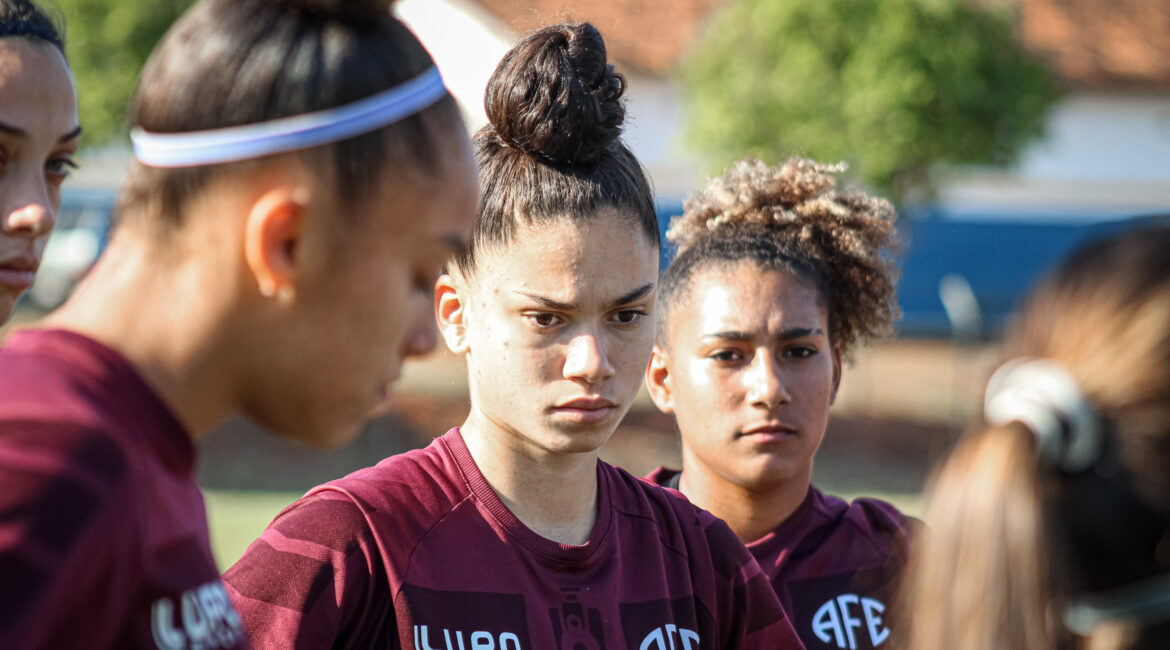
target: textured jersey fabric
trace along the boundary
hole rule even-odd
[[[769,579],[798,634],[808,649],[843,649],[856,650],[880,647],[889,640],[891,617],[889,609],[900,574],[908,559],[910,544],[921,524],[917,519],[904,515],[893,506],[877,499],[855,499],[852,503],[827,495],[810,486],[808,495],[792,515],[767,535],[747,545]],[[647,479],[661,485],[677,485],[679,471],[660,468],[648,475]]]
[[[84,648],[237,649],[247,647],[240,621],[228,600],[210,550],[203,498],[194,480],[194,447],[181,425],[124,358],[114,351],[81,335],[59,330],[14,332],[0,351],[0,648]]]
[[[671,493],[604,463],[598,462],[599,501],[597,521],[587,542],[577,547],[555,543],[528,529],[505,507],[476,466],[457,428],[425,448],[400,455],[315,489],[281,513],[224,578],[256,648],[415,648],[419,650],[555,650],[559,649],[662,650],[797,648],[801,646],[760,569],[726,525]]]

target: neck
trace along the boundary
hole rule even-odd
[[[222,336],[206,278],[195,265],[151,260],[144,253],[149,247],[131,240],[133,236],[121,233],[67,303],[46,319],[46,325],[75,331],[100,342],[123,355],[169,407],[191,437],[197,439],[237,409],[228,396],[232,394],[227,369],[227,342]]]
[[[537,534],[562,544],[579,545],[587,542],[596,519],[598,499],[597,466],[597,452],[579,453],[558,453],[539,448],[518,433],[504,429],[477,412],[473,405],[471,414],[461,428],[465,442],[480,471],[501,500],[518,519]]]
[[[697,462],[686,463],[684,454],[684,471],[680,477],[679,487],[681,492],[696,505],[723,519],[745,544],[753,542],[763,537],[785,521],[794,513],[807,496],[810,486],[811,468],[800,475],[765,488],[745,487],[728,481]]]

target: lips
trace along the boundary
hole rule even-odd
[[[559,404],[552,409],[557,413],[579,422],[586,423],[593,423],[605,420],[617,410],[617,404],[605,398],[597,396],[578,397]]]
[[[40,262],[34,256],[24,255],[0,261],[0,284],[21,290],[26,289],[32,285]]]
[[[744,437],[763,442],[779,441],[795,437],[797,434],[797,429],[777,422],[766,422],[752,425],[743,429],[738,437]]]

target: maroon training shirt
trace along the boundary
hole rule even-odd
[[[211,554],[203,500],[194,478],[194,447],[180,423],[124,358],[114,351],[79,334],[58,330],[14,332],[0,351],[0,648],[158,648],[164,650],[247,648],[241,624],[226,595]]]
[[[811,485],[808,495],[792,515],[764,537],[749,544],[748,548],[769,578],[798,635],[809,650],[832,649],[862,650],[879,647],[888,641],[891,616],[888,610],[896,584],[908,559],[909,544],[922,523],[899,512],[891,504],[875,499],[856,499],[850,504],[839,498],[825,495]],[[676,487],[680,471],[659,468],[646,477],[659,485]]]
[[[800,643],[756,563],[725,524],[681,499],[606,463],[598,462],[599,503],[597,520],[586,545],[558,545],[528,529],[505,507],[476,466],[457,428],[425,448],[400,455],[315,489],[281,513],[224,578],[256,648],[415,648],[419,650],[697,650],[801,648]]]

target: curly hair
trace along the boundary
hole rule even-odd
[[[889,202],[857,190],[836,191],[836,175],[844,170],[844,165],[828,165],[795,156],[776,169],[752,158],[737,161],[726,173],[686,200],[683,214],[674,220],[666,236],[677,248],[677,255],[664,273],[659,288],[660,313],[658,339],[664,344],[671,306],[685,298],[693,277],[701,270],[749,262],[764,268],[787,271],[812,282],[827,307],[831,340],[840,347],[843,358],[849,359],[854,346],[889,335],[897,312],[895,301],[897,270],[893,261],[898,248],[895,210]]]

